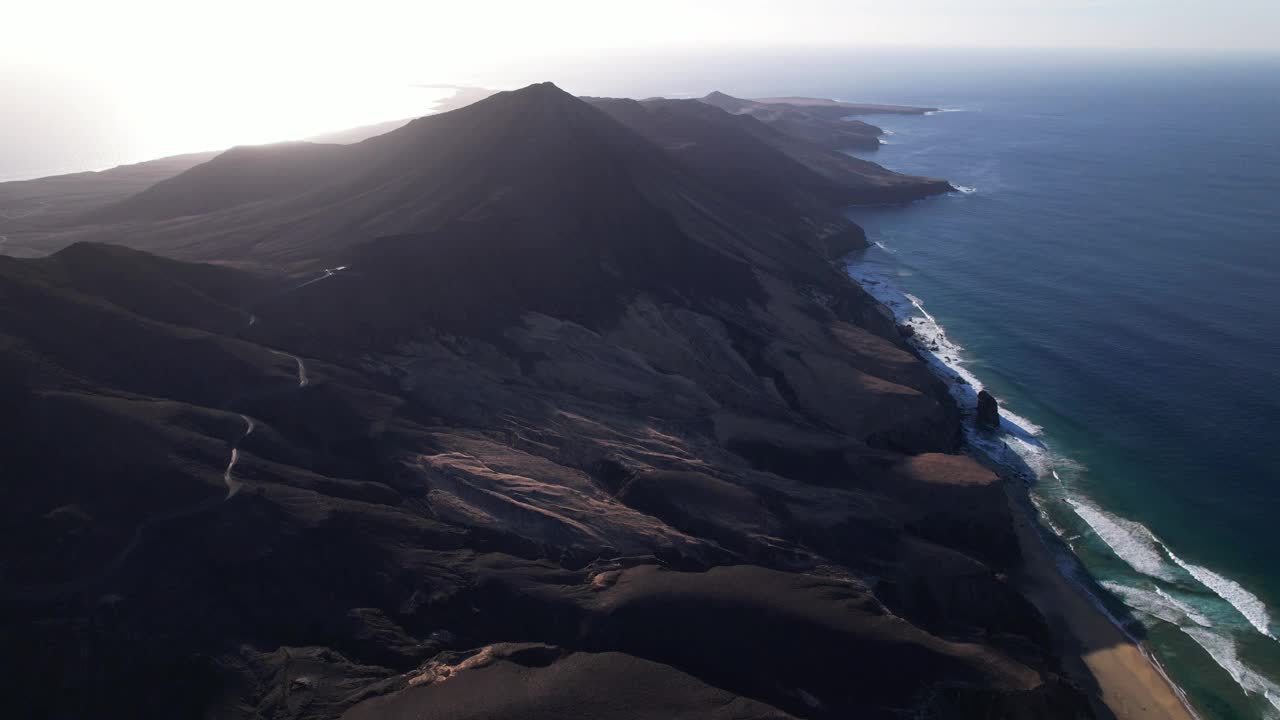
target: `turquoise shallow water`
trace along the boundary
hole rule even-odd
[[[983,82],[924,78],[873,94],[856,80],[827,90],[838,97],[939,105],[949,111],[921,117],[870,117],[889,132],[887,147],[865,156],[899,171],[947,178],[967,191],[902,207],[851,210],[878,246],[851,259],[854,276],[877,280],[876,293],[899,301],[903,313],[929,332],[941,332],[940,354],[955,357],[1035,434],[1034,440],[1010,442],[1038,476],[1034,494],[1044,513],[1108,593],[1103,602],[1128,611],[1172,676],[1206,718],[1280,717],[1280,485],[1276,452],[1280,437],[1280,68],[1273,63],[1219,63],[1171,67],[1149,65],[1096,72],[1017,73]]]

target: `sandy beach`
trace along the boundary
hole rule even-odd
[[[1012,579],[1044,615],[1051,629],[1065,668],[1089,693],[1099,717],[1120,720],[1159,719],[1176,720],[1197,720],[1197,715],[1188,708],[1179,691],[1138,645],[1098,609],[1082,589],[1059,573],[1053,553],[1042,538],[1025,500],[1011,496],[1010,501],[1024,561],[1021,573]],[[1022,489],[1011,489],[1009,493],[1020,493]]]

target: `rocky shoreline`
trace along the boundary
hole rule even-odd
[[[1132,636],[1102,607],[1093,592],[1067,573],[1060,558],[1071,557],[1078,572],[1086,572],[1059,537],[1044,526],[1029,493],[1037,475],[1003,439],[1019,435],[1030,440],[1021,417],[1002,423],[997,399],[985,389],[974,389],[975,379],[959,366],[959,348],[947,339],[941,328],[915,298],[888,286],[883,279],[863,276],[861,281],[874,289],[873,294],[894,319],[901,334],[939,378],[953,389],[952,395],[966,418],[966,449],[1002,479],[1013,518],[1022,562],[1013,575],[1014,583],[1048,621],[1056,647],[1069,674],[1087,691],[1096,716],[1128,720],[1132,718],[1175,718],[1193,720],[1198,717],[1182,690],[1176,686],[1141,640]],[[851,272],[856,281],[860,274]]]

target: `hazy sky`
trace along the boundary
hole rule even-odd
[[[327,2],[312,0],[233,0],[197,4],[171,0],[46,0],[7,3],[4,56],[79,72],[104,66],[149,71],[165,76],[185,72],[258,69],[266,65],[295,71],[313,68],[322,71],[395,65],[453,75],[476,62],[494,62],[548,52],[643,46],[883,45],[1277,49],[1280,5],[1276,0],[651,0],[624,3],[605,0],[552,0],[508,2],[488,0]]]
[[[130,157],[296,137],[385,119],[417,115],[427,104],[423,91],[407,88],[412,82],[495,82],[495,78],[520,78],[539,67],[571,67],[569,58],[595,56],[582,64],[608,66],[601,52],[779,47],[836,48],[880,46],[975,47],[1178,48],[1279,51],[1280,0],[631,0],[417,1],[229,0],[198,4],[174,0],[14,0],[3,10],[4,40],[0,45],[0,147],[0,179],[38,171],[14,157],[13,148],[56,136],[73,145],[78,166],[94,167]]]

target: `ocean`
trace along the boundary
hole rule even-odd
[[[1037,507],[1100,585],[1099,600],[1151,648],[1203,717],[1218,719],[1280,718],[1280,388],[1280,64],[1221,60],[1191,63],[1142,63],[986,74],[982,79],[949,73],[890,87],[832,80],[824,95],[853,100],[924,104],[944,109],[923,117],[865,117],[888,131],[885,148],[860,155],[898,171],[948,179],[963,191],[901,207],[854,208],[847,214],[865,227],[875,246],[848,259],[851,273],[914,325],[943,361],[969,379],[960,396],[984,385],[1001,401],[1007,434],[997,438],[974,435],[975,442],[1027,473]]]

